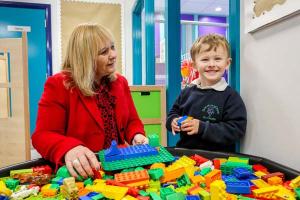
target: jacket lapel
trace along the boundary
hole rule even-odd
[[[78,89],[77,92],[79,95],[81,100],[88,111],[91,115],[92,117],[101,129],[104,129],[103,125],[103,121],[100,115],[100,113],[97,106],[96,101],[94,96],[92,97],[87,97],[82,94]]]

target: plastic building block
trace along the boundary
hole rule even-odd
[[[148,165],[158,162],[170,162],[174,160],[174,156],[169,153],[164,147],[160,146],[157,155],[143,156],[144,157],[131,158],[123,160],[119,160],[111,162],[106,162],[104,156],[104,152],[103,150],[99,152],[99,159],[101,162],[102,166],[104,170],[109,171],[124,169],[126,168],[133,167]]]
[[[63,180],[63,184],[60,188],[60,190],[63,196],[64,197],[68,199],[78,199],[78,189],[76,184],[75,183],[75,178],[73,177],[68,177],[70,178],[66,178]]]
[[[183,167],[175,169],[173,169],[169,170],[171,169],[166,169],[165,172],[164,176],[160,179],[161,183],[166,183],[166,182],[175,180],[184,174],[185,171]]]
[[[253,166],[242,163],[236,162],[230,162],[228,161],[222,164],[221,165],[220,169],[221,169],[223,175],[228,175],[232,174],[232,170],[235,168],[245,168],[250,171],[252,172],[252,167]]]
[[[65,178],[61,177],[58,177],[58,176],[54,178],[51,180],[52,185],[53,184],[55,184],[62,185],[63,183],[63,179]]]
[[[12,193],[12,191],[6,187],[5,183],[4,182],[0,180],[0,193],[1,195],[10,196]]]
[[[203,163],[208,161],[209,159],[206,158],[196,154],[192,156],[191,155],[191,159],[195,160],[196,161],[196,165],[198,165],[198,166]]]
[[[189,178],[185,172],[182,176],[177,179],[178,188],[179,187],[181,187],[187,185],[191,185],[191,182]]]
[[[261,171],[267,174],[269,173],[266,167],[260,164],[254,164],[252,167],[254,171]]]
[[[157,149],[147,144],[138,145],[125,147],[126,148],[118,148],[115,141],[113,141],[111,147],[108,149],[104,150],[105,161],[112,161],[128,159],[133,158],[140,157],[144,156],[157,155],[158,153]]]
[[[212,182],[217,180],[221,180],[222,179],[221,175],[221,171],[216,169],[215,169],[209,173],[206,175],[205,175],[204,179],[205,177],[205,182],[206,186],[208,186],[209,187]]]
[[[261,179],[262,179],[267,182],[268,182],[268,179],[275,176],[280,177],[282,180],[283,182],[285,177],[283,173],[279,172],[276,172],[274,173],[267,174],[261,177]]]
[[[178,119],[177,124],[179,127],[181,126],[183,121],[184,121],[189,117],[185,115],[186,116],[182,116],[182,117]]]
[[[251,181],[256,187],[260,188],[269,187],[270,185],[268,183],[261,179],[257,179],[255,180],[251,180]]]
[[[153,147],[158,147],[160,144],[159,140],[159,136],[156,134],[148,134],[147,136],[149,140],[149,145]]]
[[[293,188],[295,189],[296,188],[300,188],[300,175],[296,177],[297,178],[292,179],[289,185]]]
[[[249,182],[245,181],[238,181],[232,182],[228,181],[227,183],[226,181],[226,191],[230,193],[239,194],[249,194],[251,193],[250,186]]]
[[[119,149],[115,140],[114,139],[111,143],[111,145],[109,149],[105,150],[105,156],[108,157],[118,155],[121,153]]]
[[[20,181],[15,179],[9,178],[10,179],[6,179],[5,182],[6,187],[10,189],[11,190],[15,190],[15,188],[19,185]]]
[[[251,174],[251,172],[244,168],[234,168],[233,171],[233,175],[239,179],[244,179],[248,178]]]
[[[123,173],[119,173],[115,174],[115,181],[118,182],[125,184],[127,184],[141,181],[148,180],[149,180],[149,175],[146,169],[141,171],[135,171]]]
[[[170,188],[161,188],[160,191],[160,195],[163,200],[166,200],[166,196],[170,195],[171,194],[175,193],[175,191]]]
[[[258,198],[265,198],[274,199],[276,198],[274,194],[278,192],[279,188],[275,186],[269,186],[271,187],[266,187],[258,189],[256,189],[252,191],[255,197]]]
[[[199,196],[197,195],[187,195],[185,199],[188,200],[201,200]]]
[[[139,194],[139,190],[135,188],[125,185],[127,184],[120,183],[114,180],[107,180],[106,183],[107,185],[111,185],[123,187],[127,187],[128,189],[127,194],[131,195],[132,196],[137,197]]]
[[[229,162],[233,162],[242,163],[248,165],[249,163],[249,158],[241,157],[229,157],[227,161]]]
[[[150,196],[152,200],[161,200],[161,197],[157,194],[153,192],[150,192]]]
[[[166,200],[185,200],[185,195],[183,193],[179,192],[178,193],[174,193],[166,196]]]
[[[218,180],[214,181],[210,186],[211,198],[213,200],[225,200],[227,196],[227,194],[225,190],[226,186],[224,182],[220,180]]]
[[[148,170],[148,173],[151,179],[154,180],[159,180],[161,176],[162,177],[164,174],[164,172],[162,168],[155,168],[157,169],[152,169]]]

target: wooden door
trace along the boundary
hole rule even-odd
[[[28,96],[28,81],[27,79],[28,75],[27,69],[28,65],[27,60],[27,40],[26,33],[22,33],[22,38],[10,38],[0,39],[0,167],[2,167],[21,162],[30,159],[30,138],[29,119]]]

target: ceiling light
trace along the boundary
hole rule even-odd
[[[216,7],[215,10],[217,12],[219,12],[223,9],[220,7]]]

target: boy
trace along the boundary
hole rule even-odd
[[[229,45],[225,38],[216,34],[210,34],[199,38],[194,43],[190,51],[193,67],[199,71],[200,77],[193,81],[191,85],[181,91],[180,95],[176,100],[167,117],[166,126],[173,134],[180,131],[180,139],[177,144],[177,147],[202,149],[206,150],[235,152],[235,142],[245,135],[247,120],[245,106],[239,94],[227,84],[224,78],[222,77],[226,69],[228,69],[231,62]],[[183,116],[190,116],[188,118],[178,125],[178,120]]]

